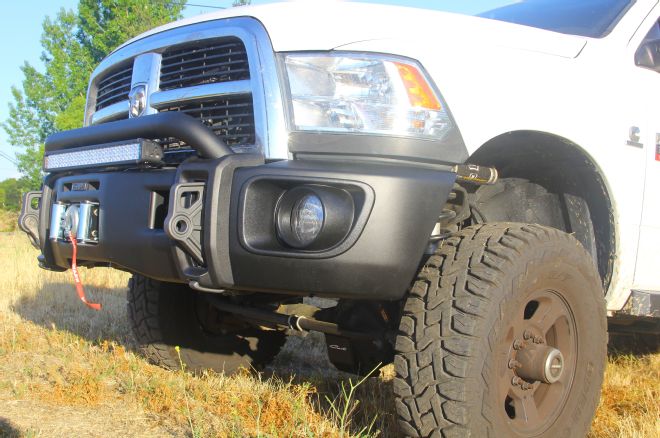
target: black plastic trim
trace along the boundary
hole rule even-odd
[[[289,176],[278,176],[258,175],[245,182],[241,190],[239,205],[238,232],[241,243],[247,250],[256,254],[320,259],[333,257],[345,252],[356,243],[366,224],[375,200],[374,190],[368,185],[357,181],[328,178]],[[270,229],[263,232],[269,232],[272,239],[276,239],[275,213],[281,196],[288,190],[306,185],[322,185],[340,189],[353,188],[359,190],[363,195],[361,199],[352,198],[357,206],[348,235],[335,245],[320,251],[311,251],[304,249],[289,248],[283,245],[272,247],[257,244],[258,239],[250,238],[248,230],[256,209],[274,213],[262,215],[270,221]],[[285,187],[271,199],[268,205],[265,201],[260,204],[248,201],[250,193],[261,182],[271,182]]]
[[[215,160],[192,160],[181,164],[177,169],[175,180],[176,184],[196,182],[205,182],[203,210],[203,231],[202,242],[203,266],[196,265],[179,245],[173,245],[173,256],[177,261],[182,277],[190,281],[197,281],[203,288],[217,289],[223,287],[231,287],[234,283],[231,260],[229,254],[230,218],[230,199],[232,191],[232,180],[236,169],[246,166],[260,168],[264,161],[262,155],[252,154],[233,154],[233,155]]]
[[[230,257],[235,289],[295,295],[313,295],[336,298],[398,300],[405,294],[418,268],[428,244],[428,240],[454,184],[455,176],[452,172],[399,165],[295,160],[239,169],[235,173],[232,192],[230,227]],[[303,251],[292,249],[287,253],[268,253],[247,248],[241,240],[240,231],[246,216],[272,216],[270,205],[256,206],[249,211],[241,213],[243,188],[252,180],[259,177],[284,181],[295,179],[302,181],[340,181],[347,185],[358,182],[371,188],[374,193],[374,203],[363,229],[355,242],[343,252],[338,252],[329,257],[309,257]]]
[[[331,155],[358,156],[373,158],[384,158],[423,163],[450,164],[458,164],[463,163],[470,157],[458,130],[454,130],[443,140],[425,140],[412,138],[358,134],[310,132],[293,132],[289,134],[289,151],[295,155],[320,155],[331,159]]]
[[[164,112],[162,113],[101,124],[52,134],[45,140],[45,151],[49,152],[72,148],[143,138],[155,140],[160,138],[173,137],[183,141],[199,152],[202,157],[214,159],[233,154],[233,151],[206,126],[198,120],[185,114],[177,112]]]

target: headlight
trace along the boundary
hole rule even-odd
[[[412,60],[374,55],[337,53],[333,54],[287,54],[284,58],[289,83],[293,130],[361,133],[415,137],[440,140],[454,127],[445,106],[419,66]]]

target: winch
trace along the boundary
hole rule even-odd
[[[55,202],[52,207],[51,214],[50,234],[49,236],[50,240],[59,241],[70,241],[69,236],[73,236],[79,244],[97,244],[99,240],[99,202],[85,201],[78,203],[71,203]]]

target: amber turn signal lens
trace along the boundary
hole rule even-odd
[[[406,64],[395,62],[397,68],[405,87],[412,106],[417,107],[434,110],[441,110],[442,106],[432,90],[420,72],[413,66]]]

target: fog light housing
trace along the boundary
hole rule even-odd
[[[354,208],[352,197],[345,191],[330,187],[306,185],[292,188],[283,194],[276,208],[276,225],[278,238],[291,248],[313,251],[329,249],[343,240],[348,233],[353,222]]]

